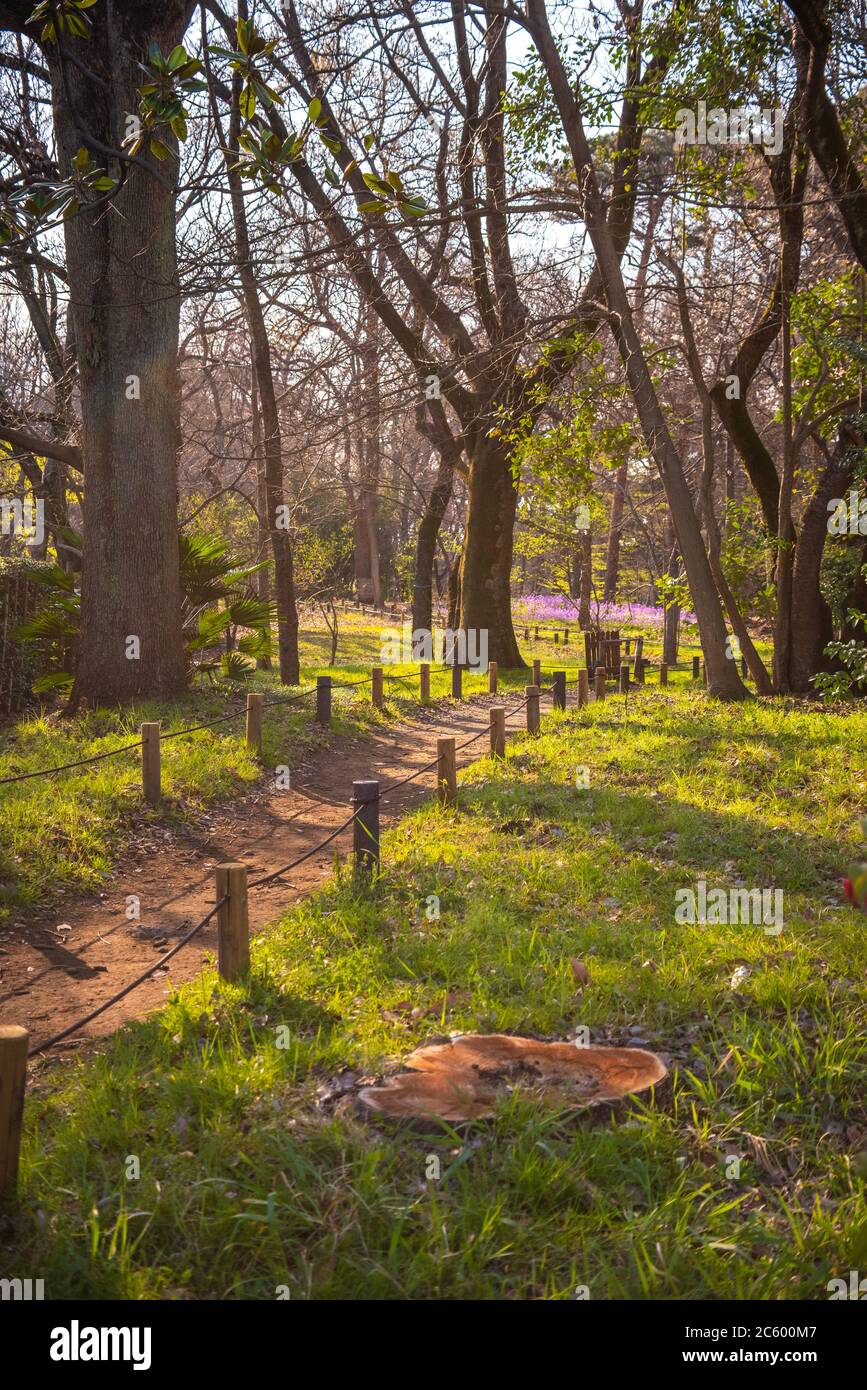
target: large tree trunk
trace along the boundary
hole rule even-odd
[[[852,446],[857,437],[851,428],[841,427],[836,448],[825,468],[803,517],[795,551],[792,580],[791,624],[788,675],[789,688],[795,693],[809,693],[812,689],[812,677],[826,665],[823,659],[824,649],[832,637],[832,614],[820,588],[820,576],[823,553],[828,533],[828,503],[831,499],[844,497],[852,482]]]
[[[520,668],[524,666],[513,627],[510,588],[517,492],[507,455],[496,442],[486,438],[479,428],[470,446],[467,519],[460,577],[460,626],[464,631],[487,632],[488,657],[502,668]]]
[[[454,472],[452,461],[441,455],[432,491],[427,502],[417,533],[412,602],[412,622],[414,630],[432,631],[432,592],[435,554],[440,527],[452,495]]]
[[[73,699],[107,703],[179,694],[186,680],[181,630],[177,512],[177,458],[180,442],[177,360],[180,304],[175,243],[176,155],[159,162],[143,151],[138,165],[121,165],[93,146],[119,147],[125,133],[127,113],[137,111],[142,62],[152,41],[167,53],[183,36],[192,6],[180,2],[120,4],[107,0],[87,13],[93,29],[87,42],[63,35],[63,64],[56,44],[46,45],[46,57],[51,74],[55,128],[61,166],[67,171],[79,147],[90,147],[94,159],[123,181],[107,207],[103,201],[95,212],[82,211],[64,222],[82,416],[82,447],[86,484],[79,662]]]

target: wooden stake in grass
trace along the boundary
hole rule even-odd
[[[527,719],[527,732],[533,734],[538,734],[540,730],[539,687],[537,683],[525,687]]]
[[[452,691],[452,698],[459,700],[463,699],[462,686],[463,667],[456,661],[452,666],[452,677],[451,681]]]
[[[490,747],[492,757],[501,758],[505,757],[505,742],[506,738],[505,715],[505,707],[491,707],[490,712]]]
[[[247,870],[244,864],[226,863],[216,867],[216,888],[217,900],[226,899],[220,906],[218,914],[218,966],[220,975],[227,981],[235,981],[247,974],[250,968],[249,932],[247,890]]]
[[[643,661],[643,636],[639,636],[636,640],[635,644],[634,661],[633,672],[634,670],[634,678],[637,682],[641,682],[641,677],[640,673]]]
[[[552,680],[553,708],[563,710],[566,708],[566,671],[558,671],[553,673]]]
[[[579,707],[585,706],[589,700],[589,675],[587,669],[581,669],[578,673],[578,703]]]
[[[420,701],[425,702],[430,701],[430,665],[426,663],[420,664]]]
[[[161,799],[161,766],[160,743],[160,723],[141,723],[140,730],[142,745],[142,778],[144,801],[150,805],[157,805]]]
[[[700,680],[700,666],[701,664],[699,656],[694,656],[692,659],[692,676],[693,680]]]
[[[606,696],[606,679],[604,667],[600,665],[596,670],[595,677],[595,696],[597,701],[604,700]]]
[[[629,664],[621,664],[619,674],[619,693],[624,695],[628,692],[629,686]]]
[[[554,644],[557,645],[559,644],[559,631],[555,630],[553,635],[554,639]]]
[[[353,782],[353,805],[357,812],[353,827],[354,872],[356,877],[368,877],[379,869],[380,857],[379,811],[379,780],[360,780]]]
[[[645,685],[645,678],[646,660],[641,656],[637,656],[635,664],[635,680],[640,685]]]
[[[0,1026],[0,1198],[14,1198],[17,1185],[29,1041],[29,1033],[25,1028],[15,1025]]]
[[[532,664],[533,678],[533,684],[538,687],[541,685],[541,659],[534,659]]]
[[[261,751],[262,724],[264,701],[264,695],[259,692],[248,692],[246,700],[246,742],[249,749],[258,756]]]
[[[382,667],[372,667],[372,702],[374,707],[379,710],[384,709],[384,680]]]
[[[564,629],[563,642],[564,646],[568,645],[569,639],[569,632],[568,628]]]
[[[489,693],[497,693],[498,683],[498,662],[489,662]]]
[[[317,676],[316,693],[316,722],[325,726],[330,726],[331,720],[332,682],[331,676]]]
[[[456,754],[454,737],[447,736],[437,738],[437,787],[439,800],[442,805],[454,804],[457,796],[456,771]]]
[[[660,665],[659,672],[660,686],[667,686],[668,682],[668,666],[664,661]]]

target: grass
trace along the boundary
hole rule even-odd
[[[21,920],[29,910],[72,891],[99,889],[135,828],[143,822],[178,825],[209,804],[224,801],[249,788],[269,769],[325,742],[327,737],[312,721],[312,701],[266,710],[261,761],[253,756],[244,743],[244,693],[231,687],[195,689],[183,702],[146,702],[122,711],[99,709],[69,721],[53,710],[22,718],[5,730],[0,741],[0,777],[19,775],[96,756],[137,740],[141,721],[161,721],[164,735],[213,719],[235,708],[238,717],[231,723],[162,744],[163,804],[149,811],[142,804],[139,755],[136,750],[72,771],[0,787],[0,923]],[[330,637],[324,630],[306,629],[300,635],[301,688],[310,687],[320,673],[348,683],[368,676],[379,655],[387,620],[351,613],[342,615],[337,667],[329,667]],[[411,716],[418,689],[417,665],[387,665],[386,708],[382,716],[371,709],[369,687],[334,692],[333,733],[362,735],[376,723]],[[549,657],[568,671],[577,666],[578,646],[565,650],[540,641],[533,649],[547,667]],[[274,672],[258,672],[249,685],[271,697],[289,693]],[[435,667],[430,675],[433,699],[450,695],[450,672]],[[504,690],[525,684],[527,672],[502,672]],[[486,677],[466,677],[465,694],[488,688]]]
[[[252,975],[245,987],[222,984],[212,971],[180,991],[160,1013],[122,1031],[85,1058],[44,1065],[28,1100],[19,1210],[7,1227],[8,1265],[20,1277],[45,1278],[47,1298],[575,1298],[762,1299],[827,1298],[826,1283],[867,1259],[867,1211],[859,1156],[867,1146],[864,967],[867,950],[865,920],[842,902],[839,878],[856,853],[867,714],[824,712],[777,700],[732,707],[677,686],[546,718],[539,739],[515,738],[503,763],[481,760],[463,774],[458,808],[426,804],[383,838],[383,875],[372,891],[359,895],[345,871],[254,942]],[[640,1037],[670,1059],[672,1087],[597,1126],[512,1095],[489,1123],[427,1133],[367,1122],[337,1101],[345,1076],[380,1075],[422,1041],[452,1031],[509,1030],[554,1037],[572,1036],[583,1026],[597,1043]],[[785,929],[774,937],[758,926],[676,925],[675,893],[703,878],[711,885],[783,888]],[[577,955],[590,969],[590,985],[577,996],[568,964]],[[589,769],[589,789],[575,787],[578,768]],[[750,973],[732,989],[738,965]]]

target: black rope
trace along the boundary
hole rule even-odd
[[[200,922],[195,925],[184,937],[165,953],[150,967],[113,996],[86,1015],[54,1036],[30,1049],[27,1057],[33,1057],[49,1049],[83,1027],[106,1011],[130,993],[159,969],[176,954],[209,922],[227,900],[227,895],[224,895]]]

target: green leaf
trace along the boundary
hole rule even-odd
[[[315,96],[309,103],[307,111],[307,116],[310,121],[315,124],[318,120],[320,116],[322,108],[321,100]]]
[[[167,63],[167,67],[170,72],[175,72],[182,68],[188,61],[188,56],[183,45],[178,45],[173,49],[168,58]]]
[[[151,135],[149,142],[150,151],[155,157],[161,161],[168,159],[171,155],[171,151],[162,141]]]
[[[358,204],[358,211],[365,213],[378,213],[388,210],[389,204],[380,200],[372,200]]]

